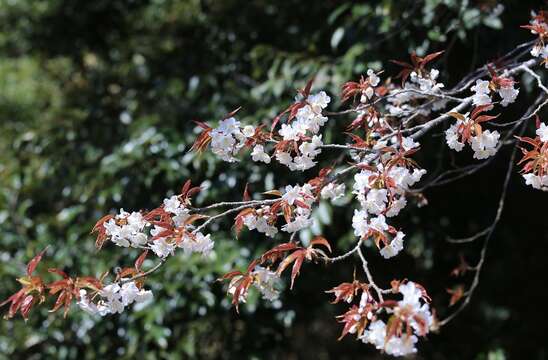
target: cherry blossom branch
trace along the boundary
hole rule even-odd
[[[475,270],[474,278],[469,289],[465,294],[465,297],[457,310],[447,317],[439,322],[440,327],[445,325],[455,318],[459,313],[463,311],[470,302],[473,294],[479,284],[481,271],[484,263],[489,242],[500,219],[504,208],[505,200],[508,187],[511,177],[517,150],[517,146],[513,150],[505,178],[501,195],[495,218],[491,227],[490,226],[484,241],[480,254],[480,259],[477,264],[473,269]]]
[[[456,238],[447,237],[446,241],[450,243],[457,244],[467,243],[472,242],[483,236],[487,234],[492,230],[493,224],[492,224],[485,228],[486,229],[480,231],[473,235],[465,238]]]
[[[145,272],[141,273],[130,278],[124,278],[119,281],[120,284],[123,284],[135,281],[136,280],[144,278],[152,274],[161,268],[167,260],[167,258],[160,258],[160,261],[153,267]]]
[[[520,124],[536,115],[540,109],[548,103],[547,95],[541,94],[520,119],[506,124],[510,124],[514,125],[497,147],[497,151],[495,155],[480,163],[446,171],[428,182],[420,188],[409,190],[414,193],[420,193],[429,188],[445,185],[452,182],[468,176],[474,174],[488,165],[495,159],[501,147],[507,145],[514,144],[514,141],[508,142],[518,128]],[[472,236],[461,239],[456,239],[448,238],[447,241],[453,243],[460,243],[471,242],[470,238],[475,238],[473,234]],[[455,176],[445,179],[443,178],[451,174],[456,174]],[[541,103],[544,98],[546,100]],[[531,110],[536,106],[535,110]],[[489,227],[484,230],[487,231]]]
[[[452,95],[468,90],[473,84],[476,80],[489,74],[488,69],[486,65],[484,65],[463,78],[459,83],[454,86],[451,90],[447,91],[448,94]],[[511,66],[515,64],[513,63],[529,53],[532,47],[536,42],[535,40],[525,43],[521,44],[516,47],[511,51],[504,55],[500,60],[504,61],[508,59],[512,59],[514,61],[511,63],[507,63],[506,66]]]
[[[199,208],[191,207],[189,209],[197,213],[203,212],[221,207],[234,206],[248,206],[268,204],[270,202],[275,202],[275,200],[248,200],[250,201],[228,202],[221,202],[213,204],[203,207]]]
[[[272,200],[253,201],[245,202],[241,205],[231,209],[225,211],[219,214],[210,217],[203,223],[196,228],[192,233],[196,233],[203,229],[207,226],[212,222],[218,219],[228,215],[242,210],[247,208],[272,204],[280,200],[278,199],[270,199]]]
[[[415,130],[419,130],[417,132],[412,134],[411,136],[415,141],[421,137],[430,130],[436,126],[449,119],[451,115],[445,114],[441,115],[436,118],[425,123],[406,130],[407,132],[411,132]],[[511,69],[506,72],[508,76],[517,74],[525,69],[538,63],[538,59],[530,59]],[[473,96],[471,96],[464,99],[463,98],[461,103],[448,112],[461,112],[468,106],[472,103]]]
[[[362,264],[362,267],[366,275],[368,283],[375,291],[377,295],[380,302],[384,302],[383,294],[389,293],[391,290],[386,289],[386,290],[380,288],[375,282],[368,266],[368,263],[361,249],[361,247],[358,247],[357,250],[359,256]]]
[[[474,292],[479,285],[481,271],[485,262],[488,245],[491,238],[501,217],[504,207],[507,192],[511,177],[515,159],[517,153],[518,147],[514,147],[510,159],[505,178],[496,214],[493,223],[486,230],[488,229],[480,253],[480,258],[476,266],[472,268],[475,271],[472,283],[468,291],[464,293],[465,298],[459,306],[457,310],[444,319],[439,322],[440,327],[445,325],[455,318],[459,313],[463,311],[470,302]],[[480,237],[476,234],[470,238],[476,238],[470,241],[472,241]],[[522,126],[522,132],[525,128],[525,122]]]
[[[525,71],[536,79],[538,87],[547,94],[548,94],[548,88],[543,84],[541,79],[540,76],[533,71],[527,66],[524,64],[519,67],[519,68]]]
[[[333,257],[328,257],[326,256],[321,258],[324,260],[331,263],[337,262],[346,259],[352,255],[357,252],[363,243],[363,239],[360,238],[360,239],[354,248],[353,248],[347,252],[339,256]]]

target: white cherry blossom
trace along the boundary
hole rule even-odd
[[[539,128],[536,131],[536,135],[539,136],[541,141],[544,142],[548,142],[548,127],[545,123],[541,123]]]
[[[494,155],[496,153],[498,141],[500,134],[496,131],[485,130],[479,136],[472,137],[471,146],[474,152],[473,157],[477,159],[484,159]]]
[[[252,158],[252,160],[257,162],[260,161],[268,164],[272,161],[271,160],[270,156],[264,151],[264,149],[263,145],[256,145],[253,150],[251,154]]]
[[[335,200],[339,198],[344,196],[345,190],[346,188],[344,183],[340,184],[330,183],[329,184],[323,187],[321,191],[321,197],[324,199],[328,199]]]

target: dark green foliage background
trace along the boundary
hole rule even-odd
[[[62,266],[71,273],[98,274],[115,265],[128,265],[139,253],[109,246],[97,254],[89,232],[97,218],[120,207],[130,210],[153,207],[189,178],[210,187],[195,200],[200,204],[239,199],[247,180],[255,193],[301,181],[315,173],[290,174],[277,164],[269,168],[246,161],[236,164],[221,163],[208,153],[199,158],[187,152],[196,134],[191,119],[214,120],[240,105],[243,123],[267,122],[292,100],[295,89],[315,74],[315,86],[336,95],[342,82],[356,78],[371,65],[393,75],[397,69],[387,60],[407,58],[407,52],[418,48],[421,53],[448,49],[439,64],[444,82],[451,85],[467,72],[533,38],[518,26],[527,22],[530,10],[542,7],[541,1],[508,1],[500,19],[487,16],[495,1],[415,0],[348,1],[122,0],[0,0],[0,300],[17,290],[15,278],[23,272],[24,264],[37,252],[50,245],[42,270],[50,266]],[[98,320],[74,310],[67,319],[47,312],[47,306],[33,311],[27,324],[20,319],[0,321],[0,359],[102,359],[258,358],[379,358],[377,351],[350,338],[336,342],[340,328],[333,317],[345,310],[345,305],[330,305],[326,290],[352,277],[351,263],[328,267],[306,264],[293,292],[284,291],[280,310],[253,297],[237,317],[216,278],[233,267],[244,267],[251,257],[275,243],[253,232],[236,239],[227,221],[212,232],[216,242],[216,256],[212,261],[176,256],[149,280],[156,299],[148,308]],[[508,205],[490,248],[481,285],[469,308],[441,332],[421,342],[418,358],[461,359],[548,358],[544,322],[548,317],[545,286],[547,238],[545,205],[547,196],[528,187],[515,174],[508,196]],[[405,211],[398,223],[408,233],[407,252],[388,262],[371,252],[371,267],[381,283],[406,276],[426,285],[441,316],[447,313],[448,297],[444,289],[457,283],[448,276],[461,251],[475,261],[476,245],[459,247],[445,243],[445,235],[466,236],[486,226],[494,215],[509,153],[506,149],[489,167],[472,177],[425,192],[430,206]],[[349,230],[352,210],[351,206],[320,210],[321,231],[334,243],[338,253],[348,247],[353,237]],[[445,156],[446,169],[451,164],[449,151],[440,151],[439,129],[425,142],[418,160],[426,169],[434,170],[439,156]],[[518,103],[506,110],[501,121],[513,121],[532,99],[531,87],[523,86]],[[341,131],[350,119],[338,118],[330,121],[324,138],[342,143]],[[452,159],[461,165],[472,161],[470,153]],[[321,158],[325,166],[331,163],[326,151]]]

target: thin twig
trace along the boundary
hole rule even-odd
[[[371,273],[369,269],[367,260],[365,258],[361,249],[361,247],[358,247],[357,251],[361,260],[363,269],[366,275],[369,284],[375,291],[376,292],[380,302],[384,302],[383,293],[387,293],[391,290],[384,290],[378,287],[375,282]]]
[[[501,217],[504,207],[508,187],[511,177],[516,154],[518,148],[514,147],[510,159],[499,202],[495,218],[486,235],[480,254],[480,259],[474,268],[475,270],[474,278],[470,287],[466,293],[466,297],[457,309],[457,310],[444,319],[439,322],[439,327],[444,326],[457,316],[470,302],[473,294],[479,284],[482,267],[485,262],[488,245],[491,238]],[[525,129],[524,125],[521,129]]]

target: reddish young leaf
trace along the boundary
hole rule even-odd
[[[243,197],[243,201],[250,201],[251,199],[251,197],[249,193],[249,183],[246,183],[244,190]]]
[[[290,289],[292,289],[296,278],[299,274],[300,273],[300,269],[304,261],[304,256],[302,256],[299,254],[296,258],[293,265],[291,276],[291,282]]]
[[[44,254],[47,249],[47,247],[38,254],[28,263],[27,268],[27,274],[28,276],[32,276],[32,274],[37,266],[41,260]]]
[[[141,271],[141,267],[144,261],[145,260],[148,253],[148,249],[146,249],[137,259],[135,262],[134,266],[137,271],[139,272]]]
[[[448,289],[446,290],[451,296],[449,304],[449,306],[452,306],[456,304],[464,295],[464,288],[462,285],[458,285],[453,289]]]
[[[239,107],[225,115],[223,118],[223,120],[225,120],[232,117],[240,110],[241,110],[242,107],[241,106]]]
[[[190,188],[192,184],[191,185],[191,181],[189,178],[184,184],[181,190],[181,196],[185,196]]]
[[[63,271],[59,269],[55,268],[50,268],[49,267],[48,272],[57,274],[61,276],[66,279],[70,277]]]
[[[342,283],[330,290],[326,291],[326,293],[334,293],[335,299],[331,304],[335,304],[341,301],[350,302],[357,296],[360,290],[368,292],[368,284],[363,284],[356,280],[351,283]]]
[[[95,245],[97,249],[101,249],[103,245],[107,238],[106,229],[104,228],[104,224],[109,221],[109,220],[114,218],[114,216],[109,214],[102,217],[94,226],[91,233],[93,233],[97,232],[97,236]]]
[[[275,262],[275,261],[283,256],[285,252],[286,252],[297,249],[297,248],[301,249],[303,249],[295,244],[296,243],[291,242],[287,242],[289,243],[285,243],[278,245],[270,250],[264,253],[261,257],[261,263],[268,261]]]
[[[338,322],[345,323],[341,334],[338,339],[339,341],[347,335],[353,329],[355,330],[355,334],[359,337],[363,334],[368,322],[367,316],[362,312],[358,306],[353,305],[347,312],[341,315],[337,316]]]
[[[322,236],[316,236],[310,243],[310,247],[314,246],[315,245],[322,245],[326,247],[329,251],[329,252],[333,252],[332,251],[331,247],[327,239]]]

